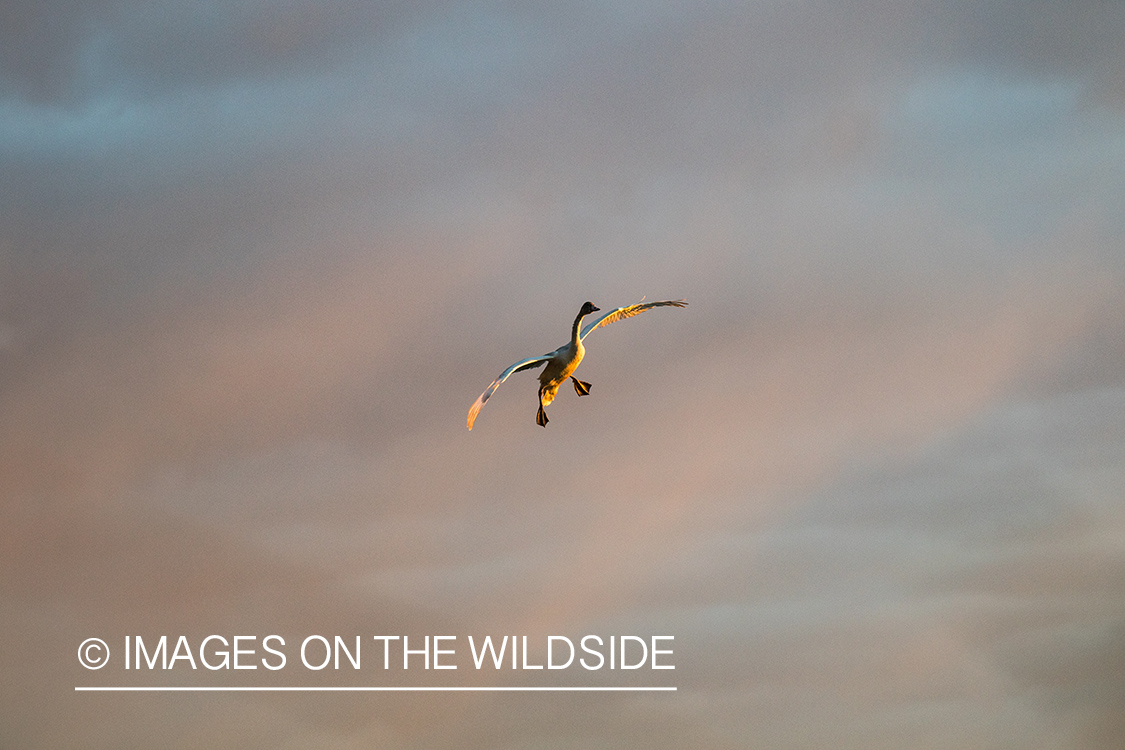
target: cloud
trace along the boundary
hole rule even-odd
[[[886,458],[822,489],[770,527],[727,532],[701,548],[714,590],[699,594],[704,603],[665,615],[681,642],[740,643],[738,649],[713,650],[699,689],[730,706],[729,727],[747,710],[759,715],[758,729],[791,745],[798,725],[818,738],[831,724],[833,736],[889,747],[906,735],[924,746],[946,742],[1000,745],[1013,736],[1107,748],[1120,739],[1114,708],[1121,689],[1112,666],[1121,658],[1115,635],[1122,623],[1122,602],[1116,587],[1124,561],[1117,543],[1123,518],[1115,502],[1125,478],[1120,471],[1121,436],[1104,440],[1123,404],[1120,389],[994,409],[912,460],[898,462],[889,485]],[[679,560],[669,566],[684,573],[684,589],[698,580],[696,564]],[[935,722],[949,722],[950,732],[927,730]],[[767,702],[778,694],[787,696],[783,706]]]
[[[0,12],[0,286],[0,632],[19,647],[0,655],[4,702],[21,710],[0,721],[0,737],[33,748],[125,744],[451,747],[613,746],[776,747],[1114,747],[1120,744],[1122,408],[1122,126],[1118,102],[1120,7],[1111,3],[713,3],[702,6],[303,2],[279,5],[12,4]],[[74,644],[93,633],[255,632],[674,633],[676,696],[409,696],[153,701],[141,717],[134,699],[72,700]],[[492,399],[471,435],[463,427],[468,405],[508,362],[560,345],[582,300],[613,307],[645,296],[691,301],[604,329],[587,342],[591,398],[559,396],[548,430],[534,426],[534,377],[516,375]]]

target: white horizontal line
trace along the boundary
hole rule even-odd
[[[502,686],[420,686],[416,687],[396,686],[364,686],[348,687],[326,686],[269,686],[247,687],[217,686],[76,686],[74,691],[109,692],[310,692],[415,692],[433,691],[456,692],[483,691],[525,692],[638,691],[677,691],[676,686],[608,687],[596,686],[574,687]]]

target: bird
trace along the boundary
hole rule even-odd
[[[665,300],[645,303],[643,297],[640,303],[617,308],[603,315],[580,331],[580,326],[584,317],[601,310],[588,300],[583,304],[573,323],[570,342],[549,353],[520,360],[503,371],[485,390],[470,407],[467,419],[467,425],[470,432],[482,407],[502,383],[514,373],[543,366],[544,370],[540,373],[539,406],[535,423],[546,428],[548,419],[545,409],[554,399],[560,386],[569,378],[579,396],[589,395],[591,384],[576,378],[572,375],[585,356],[584,340],[592,331],[610,324],[655,308],[668,306],[682,308],[688,306],[685,300]]]

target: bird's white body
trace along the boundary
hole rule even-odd
[[[548,421],[544,408],[554,400],[560,387],[568,378],[572,379],[576,391],[581,397],[589,394],[590,384],[573,377],[574,372],[585,356],[583,339],[598,328],[656,307],[667,306],[684,307],[688,304],[683,300],[673,300],[647,303],[643,303],[618,308],[606,314],[580,332],[580,325],[583,317],[600,309],[588,301],[583,305],[573,324],[571,339],[567,344],[547,354],[522,360],[510,366],[487,388],[470,408],[467,421],[468,429],[472,429],[475,420],[484,404],[504,380],[517,371],[544,366],[540,374],[539,407],[536,423],[545,427]]]
[[[574,331],[570,342],[551,353],[540,375],[540,401],[543,406],[549,405],[554,399],[560,386],[570,377],[584,358],[585,350],[578,332],[578,326],[583,314],[581,313],[575,322]]]

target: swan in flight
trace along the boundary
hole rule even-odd
[[[594,330],[654,308],[668,306],[683,308],[688,304],[683,300],[673,300],[644,303],[642,298],[641,303],[617,308],[605,314],[579,332],[582,318],[601,309],[588,301],[583,304],[573,324],[570,342],[555,350],[543,355],[526,358],[515,363],[502,372],[475,401],[468,412],[467,425],[470,431],[478,414],[485,403],[505,380],[514,373],[546,365],[540,374],[539,407],[536,420],[538,425],[545,427],[549,421],[544,408],[553,401],[560,386],[570,377],[578,396],[590,395],[590,384],[573,377],[573,373],[583,359],[585,352],[583,341]]]

